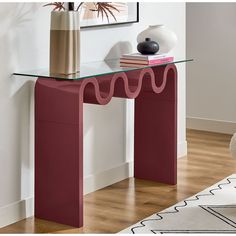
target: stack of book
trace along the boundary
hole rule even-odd
[[[131,54],[124,54],[120,59],[120,66],[123,67],[142,67],[152,65],[156,65],[168,63],[173,61],[174,57],[172,56],[168,56],[164,54],[145,55],[143,55],[139,53],[133,53]]]

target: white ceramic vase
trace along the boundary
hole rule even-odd
[[[80,17],[79,12],[75,11],[52,11],[51,14],[51,19],[50,42],[50,73],[55,74],[64,74],[66,75],[75,73],[80,70]]]
[[[159,45],[159,49],[158,53],[162,54],[163,53],[167,53],[172,49],[173,49],[177,42],[177,37],[175,33],[168,29],[163,25],[150,25],[149,27],[137,35],[137,42],[139,43],[145,41],[145,38],[151,38],[151,40],[156,41]]]

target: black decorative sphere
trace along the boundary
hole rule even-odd
[[[137,50],[142,54],[154,54],[159,51],[159,46],[157,42],[153,41],[151,41],[151,38],[145,38],[145,41],[138,44],[137,46]]]

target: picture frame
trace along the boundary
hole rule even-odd
[[[109,19],[109,23],[105,14],[102,17],[101,13],[98,18],[97,12],[89,11],[86,12],[82,10],[81,13],[80,22],[80,26],[82,29],[85,28],[100,27],[105,26],[109,26],[125,24],[135,23],[139,22],[139,3],[137,2],[111,2],[119,11],[120,12],[113,10],[112,12],[114,15],[116,19],[110,14],[108,15]],[[89,6],[85,6],[86,10],[91,8]],[[91,4],[93,3],[89,3],[87,4]]]

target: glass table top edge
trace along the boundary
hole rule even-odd
[[[81,69],[79,73],[72,74],[68,75],[58,74],[54,74],[50,73],[48,69],[41,69],[23,72],[17,72],[13,73],[13,75],[30,77],[40,78],[44,78],[62,80],[79,80],[93,77],[97,77],[105,75],[113,74],[123,72],[127,72],[132,71],[161,66],[164,66],[170,64],[175,64],[189,62],[193,61],[193,59],[183,59],[175,60],[171,62],[160,64],[156,64],[139,67],[120,67],[120,63],[119,59],[109,59],[111,60],[100,61],[85,63],[81,64]]]

